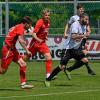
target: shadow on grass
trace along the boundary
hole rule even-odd
[[[44,80],[27,80],[27,82],[44,82]]]
[[[18,89],[12,88],[0,88],[0,91],[24,91],[22,89]]]
[[[80,74],[75,73],[71,73],[71,75],[81,76],[80,75]]]
[[[59,85],[55,84],[55,86],[64,86],[62,87],[68,86],[66,87],[70,86],[74,86],[70,84],[57,84]]]

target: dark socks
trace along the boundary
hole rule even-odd
[[[88,63],[84,64],[86,65],[87,70],[91,70],[91,69]]]
[[[70,73],[71,71],[79,68],[83,65],[84,65],[84,62],[80,61],[75,62],[71,67],[67,68],[67,69]]]
[[[59,66],[55,68],[52,72],[48,78],[46,78],[47,81],[51,81],[51,79],[61,71],[60,67]]]
[[[85,63],[88,73],[88,74],[93,75],[97,75],[95,73],[91,68],[87,62],[86,65]]]

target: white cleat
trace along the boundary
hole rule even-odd
[[[34,86],[33,85],[25,84],[20,86],[22,87],[20,88],[25,89],[32,89]]]
[[[50,87],[50,82],[45,80],[44,83],[46,87]]]

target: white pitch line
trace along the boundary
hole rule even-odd
[[[17,98],[30,97],[38,97],[45,96],[56,95],[69,94],[84,93],[93,92],[99,92],[100,90],[96,89],[98,90],[90,90],[78,91],[66,92],[59,92],[61,93],[58,92],[54,93],[42,94],[31,95],[19,96],[12,96],[4,97],[0,97],[0,98],[4,99],[2,98],[7,98],[5,99],[10,98]]]

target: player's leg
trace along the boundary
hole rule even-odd
[[[7,70],[10,63],[12,62],[13,56],[12,50],[6,46],[3,46],[2,51],[2,56],[1,60],[0,69],[1,69],[0,74],[4,74]]]
[[[75,63],[71,66],[65,69],[66,70],[70,72],[74,70],[79,68],[85,64],[81,61],[75,61]]]
[[[42,43],[42,44],[38,46],[38,52],[42,53],[45,57],[45,61],[46,73],[46,78],[48,78],[49,77],[52,70],[52,59],[49,48],[45,43]]]
[[[21,58],[20,58],[17,63],[20,65],[20,76],[21,88],[24,89],[29,89],[35,87],[32,85],[27,84],[26,79],[26,65],[25,61]]]
[[[96,75],[96,74],[92,69],[89,64],[90,63],[86,63],[85,65],[87,69],[88,73],[88,74],[92,75]]]
[[[70,55],[68,50],[65,55],[61,58],[60,65],[59,65],[55,68],[47,79],[48,81],[52,81],[50,80],[61,71],[64,70],[64,69],[68,62],[70,58]]]
[[[85,48],[86,41],[85,37],[82,41],[80,46],[79,49],[81,49],[86,56],[88,52]],[[86,65],[85,63],[86,69],[87,67],[88,74],[93,75],[97,75],[95,73],[91,68],[88,62]],[[76,63],[77,63],[77,62],[76,61]]]
[[[71,72],[71,71],[79,68],[83,65],[88,63],[88,60],[85,55],[82,51],[83,50],[74,50],[76,49],[72,50],[72,57],[78,61],[72,65],[72,66],[66,69],[70,72]]]
[[[54,76],[53,76],[52,80],[55,80],[57,78],[57,74],[62,70],[65,69],[65,64],[63,68],[63,65],[59,65],[58,67],[57,65],[57,69],[55,68],[54,74],[56,75]],[[61,58],[62,60],[66,52],[66,49],[62,49],[61,54]],[[65,70],[64,72],[66,73]],[[51,75],[51,77],[52,77],[52,76]]]
[[[90,66],[89,63],[86,63],[85,65],[87,69],[88,73],[88,74],[93,75],[97,75],[95,73]],[[86,56],[88,52],[88,51],[84,49],[83,52]]]
[[[50,75],[52,68],[52,61],[51,54],[50,53],[46,53],[44,54],[46,61],[45,60],[46,70],[46,77],[47,79]]]
[[[61,65],[58,66],[55,68],[54,69],[51,73],[49,77],[47,78],[46,78],[45,82],[45,86],[48,87],[50,86],[50,82],[48,81],[51,81],[53,78],[54,77],[61,71],[61,68],[64,69],[63,66],[59,66]]]
[[[26,62],[22,59],[24,58],[20,57],[19,52],[18,54],[17,50],[14,50],[14,57],[13,61],[17,63],[20,67],[20,76],[21,88],[26,89],[34,88],[33,87],[33,85],[28,85],[26,82]]]
[[[47,49],[44,49],[43,52],[41,53],[44,53],[46,59],[46,75],[45,86],[48,87],[50,86],[50,82],[48,82],[52,80],[50,79],[53,79],[53,77],[55,77],[61,70],[59,66],[57,66],[51,73],[51,67],[52,65],[50,52],[47,46]],[[46,54],[45,51],[44,50],[47,50],[46,52],[47,52]],[[44,47],[46,47],[45,45]],[[49,67],[48,65],[49,63]],[[42,49],[42,48],[41,47],[41,49]]]

